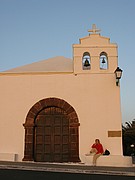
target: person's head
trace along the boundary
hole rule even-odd
[[[95,139],[95,143],[98,144],[100,143],[100,140],[99,139]]]

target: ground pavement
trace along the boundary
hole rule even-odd
[[[53,163],[29,162],[14,162],[0,161],[0,169],[7,169],[12,170],[10,169],[23,170],[37,171],[54,172],[68,173],[93,174],[112,175],[129,176],[135,176],[135,168],[134,164],[133,167],[113,167],[97,166],[95,167],[77,163]]]

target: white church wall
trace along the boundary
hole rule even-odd
[[[109,149],[112,155],[122,155],[122,148],[121,137],[108,137],[108,131],[121,131],[121,117],[119,95],[119,87],[116,86],[115,81],[115,75],[109,74],[82,74],[78,75],[70,74],[62,73],[64,74],[47,74],[25,75],[21,74],[0,76],[0,81],[2,85],[1,90],[0,97],[1,101],[0,108],[0,153],[13,153],[18,154],[18,161],[22,160],[24,152],[24,135],[25,131],[23,125],[28,112],[33,105],[40,100],[50,97],[54,97],[62,99],[68,102],[75,110],[78,116],[80,125],[79,130],[79,150],[80,154],[84,154],[88,152],[90,145],[94,142],[95,138],[99,138],[105,147]]]

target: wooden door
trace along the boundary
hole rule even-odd
[[[68,117],[65,112],[60,108],[54,107],[50,107],[41,111],[38,115],[35,122],[35,138],[34,153],[34,157],[35,161],[44,162],[66,162],[70,161],[70,151],[69,132],[69,121]]]

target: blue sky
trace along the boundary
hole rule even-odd
[[[101,35],[106,37],[110,37],[111,42],[118,43],[118,51],[119,65],[123,70],[123,75],[121,81],[121,98],[122,120],[123,122],[128,121],[132,121],[135,117],[135,69],[134,71],[135,63],[134,53],[135,51],[135,0],[0,0],[0,71],[2,71],[16,67],[56,56],[63,56],[72,58],[72,44],[79,43],[79,39],[88,35],[87,29],[91,29],[93,23],[102,30]]]

